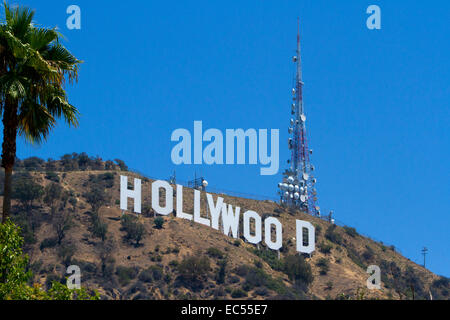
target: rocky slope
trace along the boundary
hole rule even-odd
[[[170,215],[158,219],[151,208],[151,180],[142,177],[143,214],[138,217],[130,213],[125,224],[118,202],[121,174],[131,178],[140,176],[116,165],[107,166],[100,158],[95,166],[68,167],[61,161],[45,162],[33,167],[22,164],[15,175],[14,221],[22,226],[26,244],[26,251],[30,258],[30,268],[34,274],[32,281],[48,285],[52,280],[65,281],[65,272],[68,265],[80,265],[83,286],[99,290],[103,299],[364,299],[448,299],[450,287],[448,279],[434,274],[404,257],[391,248],[360,235],[352,228],[343,228],[298,211],[293,212],[271,201],[258,201],[221,195],[226,203],[241,207],[241,211],[254,210],[262,216],[276,216],[283,225],[283,248],[279,255],[263,246],[257,246],[226,236],[220,231]],[[311,257],[300,257],[295,250],[295,218],[309,221],[316,226],[316,250]],[[383,285],[380,290],[367,290],[367,265],[380,265]],[[193,212],[193,189],[184,188],[184,212]],[[206,196],[202,191],[201,204],[206,209]],[[22,190],[37,190],[32,197]]]

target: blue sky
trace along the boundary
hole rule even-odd
[[[317,169],[319,203],[323,212],[334,210],[336,218],[375,238],[396,246],[405,256],[418,263],[422,262],[421,247],[428,246],[427,266],[435,273],[450,276],[449,230],[450,226],[449,114],[450,86],[449,39],[450,1],[226,1],[178,1],[174,2],[136,1],[117,2],[97,1],[29,1],[19,2],[36,9],[36,22],[46,26],[57,26],[66,37],[65,45],[78,57],[85,61],[81,69],[79,83],[68,90],[71,101],[82,113],[79,129],[70,129],[61,123],[45,145],[34,147],[19,141],[18,154],[20,158],[31,156],[58,158],[65,153],[82,152],[108,159],[121,158],[133,169],[164,179],[176,169],[179,180],[190,180],[196,172],[204,175],[212,187],[276,197],[276,186],[282,176],[260,176],[260,166],[173,166],[170,156],[172,146],[170,137],[173,130],[183,127],[193,132],[193,120],[202,120],[204,128],[218,128],[224,132],[228,128],[280,128],[280,174],[289,156],[287,145],[293,66],[291,58],[295,51],[297,16],[301,19],[304,95],[309,143],[314,150],[312,161]],[[382,15],[382,30],[367,30],[365,9],[372,4],[380,5]],[[81,6],[82,30],[68,30],[66,8],[72,4]]]

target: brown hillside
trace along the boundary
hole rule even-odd
[[[276,216],[283,225],[283,249],[278,260],[277,253],[267,249],[262,244],[258,247],[226,236],[222,233],[206,226],[177,218],[172,214],[164,218],[162,229],[155,228],[155,218],[151,208],[151,180],[142,177],[143,213],[136,221],[144,226],[144,237],[137,246],[125,238],[126,233],[122,227],[119,205],[120,174],[130,177],[140,177],[132,172],[121,171],[117,166],[110,170],[57,172],[52,174],[34,171],[30,172],[33,182],[44,187],[56,182],[61,186],[66,196],[58,199],[52,216],[50,205],[44,200],[45,194],[35,200],[31,207],[25,209],[23,201],[14,201],[14,220],[22,227],[26,242],[26,251],[31,258],[30,267],[34,274],[34,282],[45,284],[53,280],[63,281],[66,267],[71,264],[79,265],[82,271],[82,285],[99,290],[104,299],[182,299],[186,298],[207,299],[334,299],[338,298],[357,299],[412,299],[429,299],[431,293],[434,298],[448,299],[449,284],[448,279],[439,277],[391,249],[358,234],[301,212],[292,212],[276,203],[269,201],[258,201],[221,195],[226,203],[241,207],[241,214],[247,210],[254,210],[262,216]],[[298,255],[295,250],[295,219],[308,220],[316,226],[316,251],[305,261],[311,268],[314,279],[309,286],[288,276],[285,261]],[[97,189],[107,194],[107,202],[99,208],[99,221],[107,226],[106,237],[104,241],[92,231],[94,221],[91,206],[87,201],[87,195]],[[380,265],[382,274],[382,290],[368,290],[366,286],[367,275],[366,267],[372,264]],[[60,244],[55,243],[57,220],[64,215],[70,216],[72,222]],[[201,258],[208,258],[209,266],[184,272],[180,265],[189,267],[187,257],[196,257],[195,263],[201,265]],[[193,189],[184,188],[184,212],[193,212]],[[220,269],[226,256],[223,279],[219,279]],[[206,206],[206,194],[202,192],[202,211]],[[20,173],[15,173],[15,182],[23,178]]]

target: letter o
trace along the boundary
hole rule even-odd
[[[258,244],[262,239],[261,222],[261,218],[258,213],[249,210],[244,213],[243,224],[244,222],[244,237],[245,237],[247,241],[253,244]],[[255,235],[251,235],[250,230],[250,220],[252,217],[255,221]]]
[[[274,217],[269,217],[264,220],[265,229],[265,242],[269,248],[273,250],[277,250],[281,248],[282,246],[282,226],[278,219]],[[271,236],[271,226],[275,224],[276,232],[276,241],[274,242],[272,241]]]
[[[159,180],[152,183],[152,206],[155,211],[161,215],[167,215],[173,212],[173,189],[169,183],[166,181]],[[165,199],[166,205],[164,208],[160,206],[160,188],[165,189]]]

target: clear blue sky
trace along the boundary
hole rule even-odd
[[[291,58],[295,51],[297,16],[301,19],[303,55],[304,95],[310,146],[314,149],[313,162],[317,169],[319,203],[324,212],[334,210],[336,218],[375,238],[396,246],[411,260],[422,263],[421,247],[429,247],[428,266],[435,273],[450,276],[450,186],[449,162],[450,152],[449,115],[450,85],[449,41],[450,1],[436,1],[216,1],[36,1],[28,0],[21,3],[37,9],[36,22],[46,26],[58,26],[66,38],[65,45],[86,63],[81,67],[80,82],[69,90],[71,102],[83,113],[79,129],[69,129],[61,123],[46,144],[36,148],[19,142],[18,157],[35,156],[57,158],[65,153],[82,152],[108,159],[121,158],[132,168],[160,178],[167,178],[175,168],[170,159],[172,131],[178,128],[193,130],[193,120],[202,120],[205,128],[280,128],[280,163],[283,168],[289,153],[286,146],[293,68]],[[176,167],[178,179],[189,180],[196,171],[206,176],[211,186],[250,193],[274,196],[281,175],[260,177],[259,166],[192,166]],[[371,4],[380,5],[382,12],[382,30],[372,32],[366,28],[366,8]],[[82,14],[82,30],[66,29],[66,7],[78,3]]]

